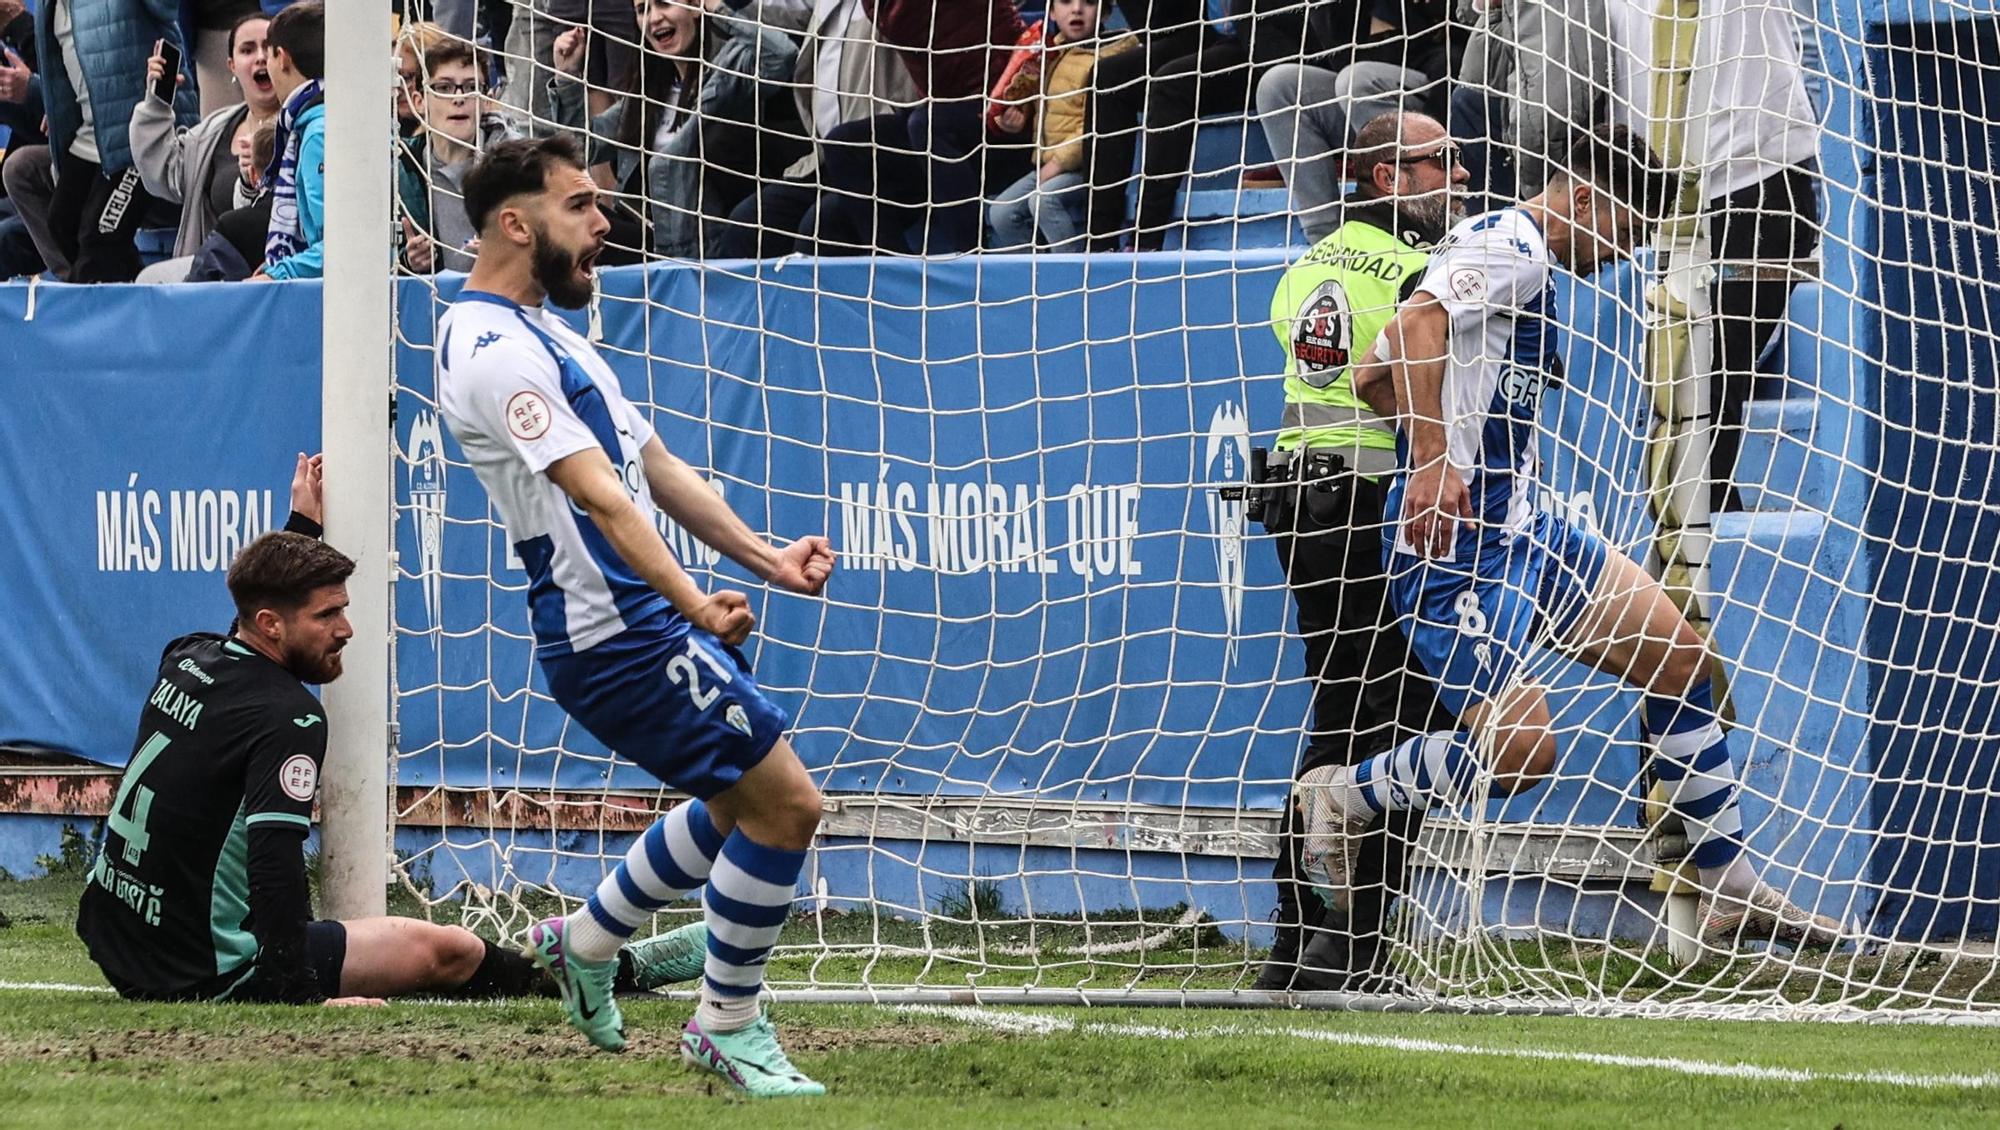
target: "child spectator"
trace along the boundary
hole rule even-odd
[[[1088,196],[1084,165],[1085,111],[1093,72],[1098,59],[1131,49],[1137,41],[1129,35],[1101,41],[1099,0],[1053,0],[1048,9],[1048,20],[1032,27],[994,90],[988,117],[989,129],[1002,136],[1021,136],[1039,123],[1035,168],[1000,192],[987,207],[995,249],[1032,248],[1038,235],[1053,250],[1079,249]]]
[[[783,33],[679,0],[637,0],[642,44],[634,79],[617,103],[588,123],[590,173],[600,186],[648,205],[648,222],[640,222],[628,206],[612,214],[611,243],[632,249],[669,257],[698,257],[716,252],[727,217],[750,190],[729,191],[720,182],[731,163],[757,151],[759,126],[767,112],[790,107],[792,99],[782,85],[792,72],[797,48]],[[567,128],[582,129],[585,31],[576,28],[556,40],[553,62],[565,79],[556,92],[556,118]]]
[[[500,113],[484,108],[477,54],[467,42],[449,38],[432,47],[424,59],[423,78],[414,104],[424,128],[404,148],[396,173],[405,241],[403,259],[409,270],[425,273],[441,269],[469,271],[476,234],[465,212],[461,184],[483,147],[514,136],[514,130]]]
[[[322,0],[304,0],[285,9],[269,24],[267,44],[270,76],[283,102],[277,119],[274,162],[266,177],[272,192],[270,224],[266,239],[264,264],[249,280],[262,281],[321,277],[323,270],[325,147],[324,98],[320,81],[324,73],[324,8]]]
[[[176,130],[171,106],[151,93],[135,108],[130,125],[134,161],[147,191],[159,199],[182,207],[172,259],[142,271],[141,282],[176,269],[167,265],[179,261],[175,281],[186,276],[186,262],[208,237],[220,215],[251,203],[257,193],[253,182],[240,175],[238,153],[247,152],[250,140],[261,126],[276,119],[280,107],[264,45],[270,19],[260,13],[242,17],[228,35],[228,84],[240,92],[241,100],[208,114],[193,129]],[[148,61],[148,80],[156,83],[164,72],[164,60],[157,50]]]
[[[405,25],[396,37],[394,52],[398,76],[395,98],[399,137],[409,138],[418,134],[423,127],[415,104],[423,84],[423,62],[430,49],[452,38],[441,25],[426,20]]]

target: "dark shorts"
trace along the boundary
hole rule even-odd
[[[551,694],[572,719],[617,754],[639,765],[658,779],[706,802],[732,786],[772,750],[790,721],[758,688],[743,653],[674,615],[658,623],[632,628],[584,651],[541,660]]]
[[[322,920],[307,923],[305,940],[306,960],[322,992],[329,998],[341,996],[340,984],[347,946],[347,930],[340,921]],[[213,978],[171,990],[164,990],[130,983],[107,973],[107,980],[122,997],[134,1000],[187,1002],[228,1000],[232,992],[254,973],[254,963]]]
[[[341,979],[347,947],[347,930],[342,922],[330,920],[311,921],[307,926],[306,939],[307,960],[323,992],[330,998],[342,996]]]

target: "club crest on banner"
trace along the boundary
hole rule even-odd
[[[422,410],[414,414],[405,445],[409,507],[417,546],[417,576],[429,625],[434,628],[441,624],[442,544],[446,499],[446,464],[443,451],[440,421],[434,411]]]
[[[1245,503],[1241,498],[1225,499],[1216,488],[1226,484],[1247,482],[1249,459],[1249,430],[1243,406],[1230,400],[1216,407],[1208,423],[1203,465],[1208,489],[1204,491],[1217,568],[1217,589],[1222,602],[1226,636],[1225,665],[1234,666],[1245,588],[1245,568],[1243,545]]]

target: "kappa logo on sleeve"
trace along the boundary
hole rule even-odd
[[[532,441],[540,438],[548,432],[552,421],[551,410],[542,395],[531,390],[525,390],[515,394],[509,401],[506,408],[507,425],[511,433],[519,439]]]
[[[317,767],[310,756],[303,754],[296,754],[286,760],[278,770],[278,782],[282,792],[289,798],[302,803],[310,802],[315,794],[317,781]]]

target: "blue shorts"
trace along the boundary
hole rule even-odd
[[[757,687],[743,653],[675,614],[635,627],[583,651],[541,660],[551,692],[557,703],[595,738],[665,783],[706,801],[730,788],[766,756],[786,730],[790,719]]]
[[[1440,700],[1457,716],[1470,704],[1491,701],[1504,690],[1527,659],[1534,642],[1565,633],[1588,607],[1611,550],[1599,537],[1548,513],[1538,513],[1530,530],[1498,546],[1484,545],[1472,567],[1387,550],[1390,598],[1422,665],[1437,682]]]

